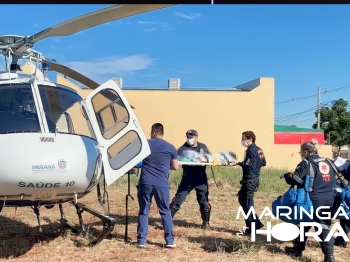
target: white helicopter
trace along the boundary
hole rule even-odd
[[[62,221],[79,232],[89,235],[84,228],[81,212],[86,211],[101,219],[103,223],[103,230],[99,236],[91,241],[91,246],[99,243],[113,230],[116,220],[108,215],[96,211],[78,202],[78,199],[86,195],[97,187],[98,200],[103,207],[106,190],[101,202],[100,179],[103,172],[104,184],[110,185],[150,154],[147,140],[132,109],[118,85],[112,79],[100,85],[87,77],[48,58],[32,49],[35,43],[49,37],[70,35],[91,27],[126,17],[170,6],[169,4],[135,4],[131,5],[116,5],[72,19],[27,37],[8,35],[0,37],[0,51],[5,57],[7,71],[0,73],[0,143],[5,152],[0,159],[0,211],[4,207],[21,207],[30,206],[38,217],[39,231],[41,231],[39,207],[53,208],[58,203]],[[73,89],[50,81],[44,73],[48,68],[71,78],[94,90],[85,99]],[[76,227],[68,222],[65,218],[62,206],[66,201],[75,205],[79,219],[80,227]],[[29,59],[37,68],[33,74],[24,74],[18,63],[19,59]]]

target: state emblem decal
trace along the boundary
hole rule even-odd
[[[60,159],[62,160],[58,160],[58,165],[61,169],[65,169],[67,165],[67,164],[66,160]]]

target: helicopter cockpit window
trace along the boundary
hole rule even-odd
[[[30,84],[0,84],[0,134],[10,133],[33,132],[40,132],[40,126],[37,115],[35,104],[33,98],[32,90]]]
[[[105,139],[111,139],[123,129],[127,126],[130,120],[129,114],[123,102],[119,96],[114,90],[110,89],[103,89],[92,98],[92,103],[97,120],[99,124],[100,128],[102,134]]]
[[[91,124],[85,115],[82,107],[85,105],[83,98],[74,91],[66,87],[60,85],[54,86],[38,85],[40,94],[45,112],[46,117],[50,132],[56,132],[56,128],[58,133],[64,133],[82,135],[90,137],[95,138],[94,134],[92,133],[92,129]]]

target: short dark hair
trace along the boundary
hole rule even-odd
[[[253,131],[245,131],[241,134],[243,135],[248,139],[252,139],[252,142],[255,143],[256,137]]]
[[[162,124],[160,123],[156,123],[152,125],[151,131],[159,135],[163,135],[164,133],[164,128]]]

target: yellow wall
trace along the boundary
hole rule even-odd
[[[290,170],[290,171],[294,170],[296,166],[301,160],[300,156],[298,152],[300,151],[300,145],[288,145],[274,144],[270,147],[272,147],[273,151],[271,154],[266,156],[268,164],[269,166],[269,164],[274,167],[279,168],[286,168]],[[319,156],[326,157],[333,159],[332,155],[331,146],[327,145],[318,145]]]
[[[256,144],[264,150],[267,161],[267,166],[292,169],[300,162],[299,145],[274,145],[274,78],[260,78],[237,87],[244,88],[256,87],[250,91],[207,91],[167,90],[122,90],[129,103],[136,107],[134,111],[147,137],[149,135],[151,125],[156,122],[163,123],[165,130],[165,139],[178,147],[185,142],[185,132],[189,129],[196,129],[199,134],[199,141],[204,142],[214,154],[227,149],[233,151],[237,154],[239,160],[243,160],[245,149],[241,144],[241,132],[248,130],[253,130],[257,137]],[[332,157],[331,146],[321,145],[320,154],[327,157]]]
[[[177,147],[181,146],[185,140],[185,134],[188,129],[196,129],[199,134],[199,141],[204,142],[212,152],[218,152],[222,150],[230,150],[235,151],[239,158],[243,158],[244,149],[241,145],[241,133],[246,130],[252,130],[256,133],[257,139],[257,144],[263,148],[267,155],[270,154],[270,146],[274,141],[273,133],[274,115],[266,112],[273,112],[273,84],[274,80],[270,78],[264,78],[260,80],[260,87],[250,92],[234,91],[210,91],[144,90],[125,90],[123,91],[129,102],[137,108],[134,111],[145,133],[149,135],[151,125],[156,122],[163,123],[165,130],[165,139],[172,143]],[[249,107],[246,103],[250,103]]]
[[[241,132],[249,130],[253,130],[257,137],[256,144],[263,149],[267,160],[267,166],[292,169],[300,162],[299,145],[274,145],[274,78],[259,78],[236,87],[247,91],[236,91],[232,90],[220,91],[158,90],[123,90],[128,102],[135,107],[134,111],[146,136],[148,137],[151,125],[157,122],[163,123],[165,130],[165,139],[179,148],[185,141],[185,132],[189,129],[196,129],[199,134],[199,141],[205,143],[214,154],[224,150],[234,151],[237,155],[239,160],[243,160],[245,149],[241,144]],[[92,90],[83,90],[58,74],[57,79],[58,83],[71,87],[76,90],[85,98]],[[321,145],[319,151],[322,156],[332,158],[332,147],[327,145]]]
[[[243,88],[256,85],[252,91],[205,91],[165,90],[122,90],[129,102],[136,107],[134,111],[146,135],[150,134],[150,128],[153,123],[160,122],[165,126],[165,139],[172,143],[177,147],[181,146],[185,140],[185,132],[189,129],[196,129],[199,134],[199,141],[204,142],[209,148],[214,153],[224,150],[230,150],[235,152],[239,160],[243,160],[245,149],[241,144],[241,132],[251,129],[257,136],[256,144],[263,149],[267,160],[267,166],[293,169],[300,162],[299,145],[274,145],[274,78],[260,78],[239,86]],[[319,154],[332,158],[331,146],[321,145]]]

